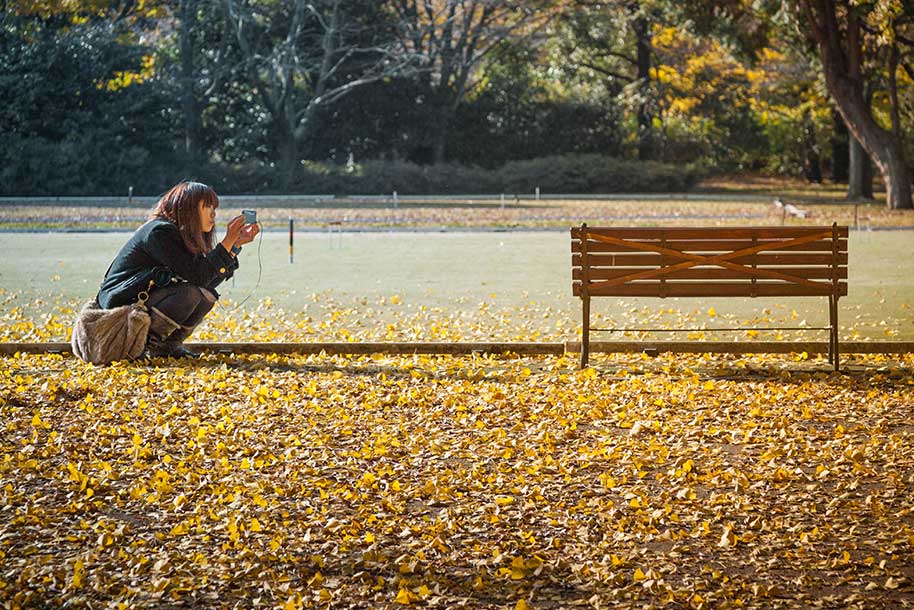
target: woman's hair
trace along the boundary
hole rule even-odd
[[[214,231],[204,233],[200,224],[199,203],[202,199],[205,205],[215,208],[219,205],[218,197],[212,188],[199,182],[184,181],[176,185],[161,197],[153,211],[151,217],[169,220],[177,226],[188,249],[194,254],[205,254],[214,248]]]

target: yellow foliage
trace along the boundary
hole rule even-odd
[[[0,527],[1,597],[39,606],[38,591],[73,606],[90,594],[97,605],[177,606],[223,594],[229,581],[234,595],[270,607],[458,606],[462,600],[507,607],[550,606],[555,583],[578,583],[592,606],[609,607],[636,592],[641,605],[760,607],[774,597],[782,607],[804,607],[854,581],[858,605],[884,607],[906,590],[905,568],[914,558],[914,529],[904,516],[911,515],[909,406],[914,403],[914,357],[857,356],[847,374],[832,374],[821,357],[661,355],[647,360],[627,355],[594,355],[591,368],[579,372],[574,357],[506,357],[481,354],[466,356],[209,355],[182,368],[159,361],[96,368],[59,355],[5,357],[0,372]],[[809,574],[818,575],[798,589],[789,584]],[[142,591],[127,599],[119,591]]]
[[[144,55],[141,61],[141,69],[138,71],[116,71],[111,79],[104,82],[97,83],[97,87],[111,92],[126,88],[136,84],[140,84],[151,78],[154,74],[155,66],[155,57],[152,55]]]
[[[409,605],[416,601],[420,600],[419,596],[405,588],[401,588],[398,592],[395,599],[396,603],[404,605]]]
[[[73,572],[70,583],[71,588],[78,589],[82,587],[83,581],[85,574],[85,566],[82,559],[76,559],[73,564]]]

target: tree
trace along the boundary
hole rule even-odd
[[[448,156],[460,161],[492,167],[498,166],[512,160],[529,159],[567,153],[596,153],[606,155],[621,155],[622,112],[613,99],[602,96],[570,95],[564,90],[565,84],[556,82],[552,72],[539,56],[544,52],[521,44],[503,43],[484,64],[485,80],[457,110],[457,121],[461,128],[449,141]]]
[[[747,67],[720,41],[675,28],[665,28],[656,35],[658,86],[664,99],[660,106],[663,132],[661,142],[672,158],[681,158],[681,148],[693,149],[700,143],[701,158],[728,169],[760,168],[771,152],[772,143],[783,145],[789,143],[773,141],[766,129],[775,108],[780,108],[776,82],[779,76],[763,69]],[[698,160],[694,151],[692,160]],[[787,121],[793,117],[788,112]]]
[[[223,0],[242,58],[238,74],[253,90],[269,118],[269,129],[274,138],[284,183],[288,184],[303,155],[302,150],[308,143],[314,117],[318,108],[329,106],[361,86],[398,74],[409,65],[409,57],[393,55],[384,16],[375,3],[364,0],[357,1],[326,0],[306,4],[304,0],[282,3],[260,0]]]
[[[340,163],[348,161],[350,153],[357,163],[368,159],[409,160],[418,163],[429,159],[423,138],[431,129],[433,120],[424,105],[404,102],[418,99],[427,93],[416,78],[404,76],[381,80],[361,87],[333,105],[319,110],[314,123],[315,127],[312,148],[315,157]]]
[[[192,171],[198,170],[208,159],[205,141],[203,113],[229,78],[238,61],[236,49],[231,45],[226,16],[218,0],[179,0],[177,9],[178,71],[175,75],[183,120],[183,150],[188,164]],[[206,16],[200,20],[201,14]]]
[[[683,13],[691,18],[699,30],[720,35],[719,30],[734,32],[738,46],[751,52],[761,47],[751,43],[755,40],[770,40],[775,33],[782,37],[791,21],[801,37],[805,38],[821,62],[821,70],[828,91],[851,133],[875,162],[883,176],[887,189],[887,205],[892,208],[911,208],[911,169],[907,162],[899,110],[897,78],[900,67],[907,72],[910,64],[902,50],[914,46],[913,38],[900,32],[912,28],[914,9],[909,3],[896,0],[877,0],[871,3],[852,0],[795,0],[784,4],[765,0],[684,0],[679,4]],[[886,74],[887,89],[885,119],[877,118],[865,102],[863,73],[866,58]]]
[[[548,9],[555,2],[548,0],[391,0],[387,1],[397,20],[397,31],[401,52],[418,58],[419,76],[429,93],[428,103],[435,118],[430,138],[434,162],[444,161],[448,135],[458,107],[463,102],[468,91],[475,85],[481,61],[502,42],[510,38],[516,40],[523,39],[532,44],[534,34],[540,31],[556,13]]]
[[[841,148],[840,140],[830,136],[834,129],[836,114],[820,79],[817,64],[791,40],[780,37],[757,53],[750,71],[754,76],[750,95],[768,141],[766,154],[768,158],[767,166],[781,173],[801,174],[808,180],[818,183],[822,178],[821,154]],[[847,148],[845,143],[843,161],[830,164],[833,171],[842,165],[847,168]]]
[[[798,0],[796,9],[811,41],[815,44],[822,62],[826,85],[850,131],[876,164],[886,184],[886,204],[891,209],[912,208],[912,173],[903,144],[897,92],[897,72],[899,68],[899,48],[896,36],[897,18],[907,16],[899,3],[893,3],[887,14],[880,10],[882,3],[869,4],[858,3],[847,0]],[[864,54],[869,48],[889,54],[887,63],[889,88],[889,126],[883,126],[874,118],[865,99],[863,74]],[[864,37],[869,33],[881,35],[887,42],[879,43],[880,36],[870,36],[871,47],[864,48]]]
[[[836,108],[832,114],[832,118],[833,132],[831,140],[831,165],[830,172],[832,181],[836,183],[844,183],[848,182],[849,176],[849,132]]]
[[[848,184],[847,199],[873,199],[873,169],[869,156],[857,138],[848,132],[846,124],[843,125],[848,133],[849,144],[848,149]],[[865,82],[864,89],[864,99],[868,109],[872,108],[873,94],[873,86]]]
[[[623,103],[634,110],[637,127],[636,136],[638,159],[647,160],[655,158],[654,120],[659,113],[658,102],[659,93],[654,82],[655,54],[652,42],[654,28],[662,21],[663,9],[657,2],[624,0],[578,0],[563,16],[563,22],[570,34],[559,45],[572,69],[605,79],[607,88]]]
[[[0,186],[6,194],[81,194],[126,193],[128,185],[157,192],[171,152],[169,127],[163,120],[165,102],[148,76],[149,49],[125,42],[124,32],[116,21],[93,19],[72,23],[71,15],[49,14],[45,17],[5,14],[0,33]]]

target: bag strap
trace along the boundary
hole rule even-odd
[[[149,293],[154,285],[155,284],[154,280],[150,280],[148,287],[142,291],[138,295],[138,301],[137,301],[139,305],[144,306],[149,297]]]

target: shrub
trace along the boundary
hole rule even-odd
[[[537,186],[543,192],[567,194],[657,192],[672,192],[688,190],[706,173],[695,165],[678,166],[654,162],[644,162],[618,159],[596,155],[563,155],[524,161],[508,162],[499,171],[503,190],[510,192],[533,192]]]
[[[136,194],[160,194],[180,179],[193,178],[210,184],[221,194],[265,194],[388,195],[395,191],[402,195],[532,194],[538,186],[542,193],[563,194],[656,192],[679,192],[687,190],[707,172],[696,165],[678,165],[624,160],[593,154],[556,156],[508,163],[495,169],[452,163],[421,165],[404,161],[368,161],[351,167],[327,163],[307,162],[285,182],[279,169],[260,163],[243,165],[209,164],[190,172],[178,157],[168,167],[155,164],[143,165],[143,150],[120,158],[131,160],[130,164],[100,154],[86,155],[84,147],[43,146],[30,142],[28,152],[40,153],[54,162],[30,169],[30,182],[43,184],[42,190],[21,188],[22,195],[114,195],[126,192],[126,185],[134,185]],[[23,182],[21,165],[10,163],[0,169],[0,177],[7,183]],[[49,169],[54,165],[81,168],[70,173],[68,182]],[[88,182],[85,177],[100,174],[104,177]],[[102,162],[110,171],[99,171]],[[39,158],[36,153],[27,158]]]

